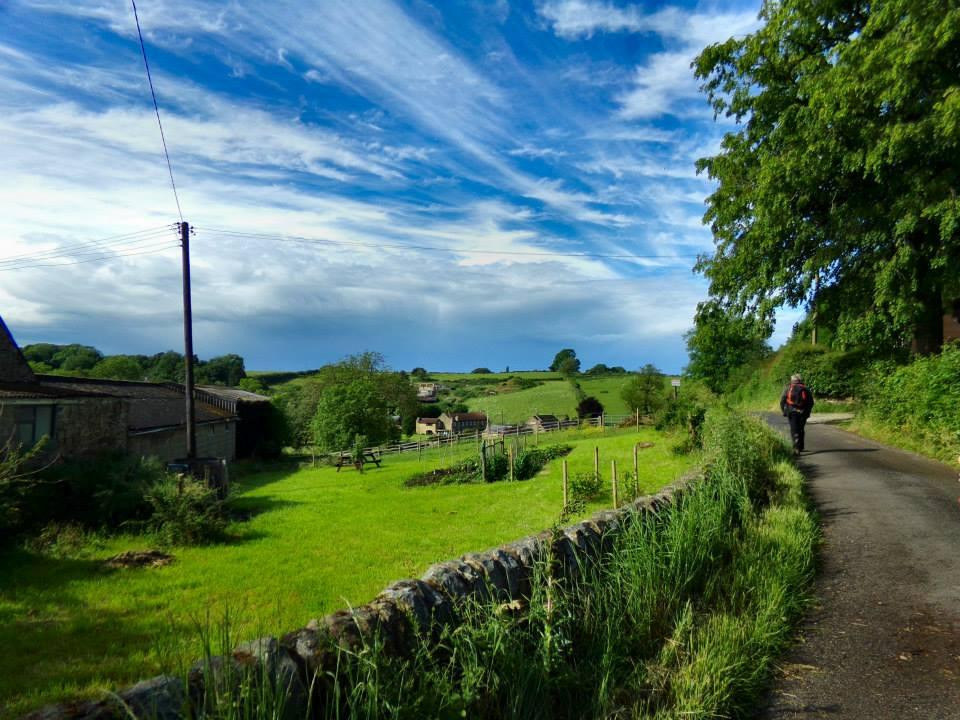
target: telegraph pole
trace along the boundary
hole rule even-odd
[[[186,459],[192,464],[196,457],[195,411],[193,393],[194,388],[193,359],[192,316],[189,242],[190,230],[189,223],[181,221],[182,266],[183,298],[185,365],[186,436]]]

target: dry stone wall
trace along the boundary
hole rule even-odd
[[[551,556],[566,576],[575,576],[586,563],[593,562],[612,547],[615,537],[624,527],[671,504],[699,475],[692,472],[654,495],[644,496],[616,510],[602,511],[555,534],[547,531],[480,553],[469,553],[457,559],[432,565],[420,578],[393,582],[372,601],[354,609],[337,611],[281,638],[265,637],[239,646],[231,654],[195,664],[185,681],[175,676],[159,676],[133,686],[104,701],[49,706],[27,716],[25,720],[103,720],[135,717],[162,720],[179,720],[188,706],[200,707],[210,684],[220,684],[225,676],[236,677],[255,669],[290,690],[286,707],[291,717],[303,717],[313,679],[334,670],[338,648],[354,649],[378,635],[386,651],[401,656],[411,650],[416,629],[430,631],[458,621],[458,606],[471,600],[509,602],[528,597],[536,564]]]

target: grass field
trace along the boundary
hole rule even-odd
[[[577,399],[572,387],[566,380],[550,380],[536,387],[509,393],[472,398],[466,401],[470,410],[486,412],[491,422],[518,423],[526,420],[536,413],[576,417]],[[634,409],[628,409],[620,396],[621,389],[631,376],[610,376],[606,377],[579,379],[581,388],[587,395],[596,397],[603,405],[606,412],[612,414],[630,414]]]
[[[17,548],[0,554],[0,644],[0,716],[11,717],[65,696],[87,696],[155,674],[166,667],[201,654],[197,626],[220,621],[228,611],[239,624],[237,636],[245,638],[292,629],[337,608],[369,600],[392,580],[419,575],[431,563],[522,537],[549,527],[558,517],[562,497],[559,460],[527,482],[403,488],[405,477],[475,452],[466,442],[458,447],[386,459],[382,468],[338,473],[332,468],[273,470],[249,475],[238,481],[234,509],[252,514],[249,520],[230,525],[231,541],[212,546],[171,548],[177,560],[170,566],[155,569],[107,570],[102,560],[122,551],[151,547],[148,537],[122,536],[91,543],[70,557],[53,557]],[[634,442],[650,440],[655,446],[642,451],[641,489],[651,492],[681,474],[693,460],[670,452],[674,440],[646,429],[639,433],[590,430],[541,437],[541,444],[565,441],[576,447],[568,459],[573,472],[591,470],[593,446],[601,447],[602,472],[606,478],[613,458],[624,471],[632,467],[631,452]],[[610,504],[607,496],[587,508],[588,513]]]

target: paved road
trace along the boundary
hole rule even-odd
[[[890,448],[827,425],[807,425],[807,452],[799,459],[823,524],[822,567],[816,585],[816,601],[803,627],[799,643],[782,662],[782,672],[759,717],[765,720],[797,719],[942,720],[960,719],[960,486],[957,469]],[[771,414],[767,421],[788,435],[786,421]]]

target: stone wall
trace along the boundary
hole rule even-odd
[[[14,407],[21,406],[53,405],[55,409],[53,422],[54,436],[48,449],[49,453],[56,453],[65,458],[89,457],[100,453],[125,449],[127,444],[127,407],[122,399],[115,398],[87,398],[82,401],[66,399],[57,401],[18,399],[0,403],[0,444],[13,435],[15,427],[14,420]]]
[[[338,611],[279,638],[264,637],[239,646],[230,654],[193,667],[186,682],[175,676],[159,676],[133,686],[104,701],[49,706],[27,716],[24,720],[101,720],[131,717],[179,720],[189,697],[195,702],[204,694],[204,683],[228,666],[235,667],[234,677],[253,667],[262,667],[267,674],[291,689],[287,707],[295,718],[298,709],[306,708],[311,680],[319,674],[335,671],[336,646],[353,650],[378,633],[386,651],[401,655],[409,648],[414,623],[422,630],[457,622],[457,606],[470,599],[494,599],[504,602],[521,599],[528,595],[535,564],[551,554],[568,577],[609,550],[616,534],[629,524],[671,504],[699,474],[691,473],[654,495],[642,497],[618,509],[596,513],[591,518],[562,529],[556,536],[548,531],[480,553],[469,553],[455,560],[432,565],[420,578],[393,582],[371,602],[356,608]],[[122,700],[129,712],[117,700]]]
[[[131,435],[128,444],[128,451],[132,456],[157,457],[165,462],[184,457],[186,450],[185,428],[181,427],[154,432]],[[229,421],[200,424],[196,427],[197,452],[198,457],[217,457],[235,460],[236,435],[236,423]]]

